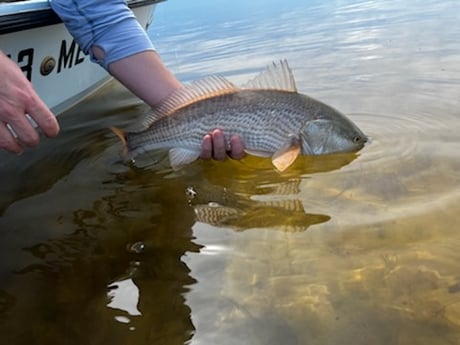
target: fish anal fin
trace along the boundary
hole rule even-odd
[[[288,142],[277,151],[274,154],[272,158],[272,163],[278,171],[282,172],[286,170],[297,158],[301,152],[301,147],[298,139],[294,136],[290,136]]]
[[[189,105],[197,102],[223,95],[236,93],[239,89],[232,83],[223,77],[214,75],[193,82],[174,91],[162,101],[153,110],[153,111],[144,118],[140,127],[146,130],[155,122],[161,118],[168,116]]]
[[[181,167],[190,163],[194,161],[199,158],[200,152],[200,151],[181,148],[173,148],[169,150],[169,157],[171,166],[173,170],[177,170]]]
[[[241,88],[243,89],[258,90],[273,90],[291,92],[297,92],[297,88],[293,74],[288,64],[287,60],[280,60],[279,62],[274,62],[270,65],[263,71],[253,79],[244,84]]]

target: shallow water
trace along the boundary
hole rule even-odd
[[[162,166],[126,167],[116,162],[120,143],[106,128],[112,125],[129,126],[146,107],[115,82],[61,117],[62,135],[19,157],[1,156],[0,217],[0,343],[31,344],[456,344],[460,342],[460,275],[458,270],[460,237],[457,227],[460,209],[460,46],[460,3],[456,1],[294,1],[254,3],[171,1],[159,5],[151,35],[168,65],[185,81],[218,72],[240,84],[274,59],[287,58],[296,76],[298,89],[347,113],[372,140],[360,153],[300,159],[286,172],[278,175],[267,160],[248,157],[241,161],[198,162],[174,175]]]

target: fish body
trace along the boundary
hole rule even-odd
[[[169,156],[172,167],[177,168],[199,158],[203,136],[218,128],[226,134],[228,150],[230,147],[229,138],[235,134],[242,138],[247,153],[263,157],[272,157],[272,162],[278,170],[282,171],[292,164],[299,154],[312,155],[356,151],[362,148],[367,139],[357,126],[346,117],[331,107],[308,96],[298,93],[292,73],[286,61],[272,65],[264,72],[241,88],[237,87],[224,78],[214,76],[193,83],[175,92],[159,105],[143,122],[138,131],[125,133],[118,130],[114,130],[125,143],[125,160],[133,159],[139,153],[156,149],[169,149]]]

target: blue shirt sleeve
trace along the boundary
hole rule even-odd
[[[96,62],[107,70],[111,63],[132,55],[145,51],[154,50],[153,45],[146,32],[140,25],[132,12],[129,8],[125,0],[50,0],[50,5],[64,23],[85,54],[89,54],[92,61]],[[93,46],[99,46],[105,53],[104,58],[99,60],[95,58],[90,48]]]

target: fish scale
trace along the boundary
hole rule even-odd
[[[285,60],[268,67],[265,71],[241,88],[235,86],[223,77],[214,76],[195,82],[176,91],[159,105],[143,122],[140,131],[125,133],[117,129],[113,129],[125,144],[124,155],[126,160],[132,159],[141,152],[158,149],[169,149],[171,165],[175,169],[192,161],[199,157],[204,135],[220,128],[225,133],[227,149],[230,149],[230,138],[234,135],[239,135],[244,143],[246,152],[257,156],[266,157],[272,156],[272,161],[276,168],[281,171],[287,168],[299,154],[322,154],[355,151],[360,149],[368,139],[355,124],[338,111],[319,101],[297,92],[291,71]]]

